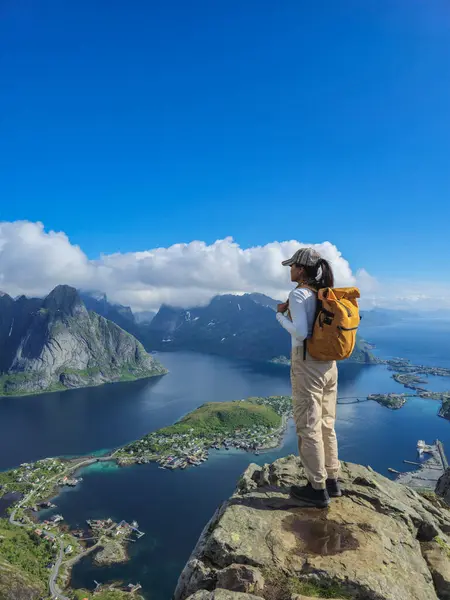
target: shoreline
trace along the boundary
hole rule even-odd
[[[59,392],[63,392],[82,389],[93,388],[120,383],[129,383],[146,379],[150,379],[156,377],[162,377],[170,372],[165,367],[163,372],[159,372],[147,375],[126,377],[122,379],[114,379],[97,383],[91,383],[84,385],[69,387],[63,386],[61,383],[61,387],[56,387],[58,384],[47,389],[26,392],[7,394],[0,394],[0,400],[7,398],[26,398],[32,396],[40,396],[44,394],[53,394]]]

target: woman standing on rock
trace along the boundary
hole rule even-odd
[[[298,438],[299,453],[308,481],[306,486],[292,486],[291,492],[294,497],[311,507],[326,508],[330,502],[330,497],[337,497],[342,495],[338,482],[339,464],[335,424],[337,397],[337,370],[336,361],[323,361],[312,358],[307,349],[306,340],[311,337],[317,310],[317,290],[324,288],[332,288],[334,284],[333,272],[329,263],[312,248],[302,248],[282,264],[291,268],[291,281],[297,283],[297,287],[290,293],[288,301],[278,305],[277,320],[292,336],[291,376],[293,412]]]

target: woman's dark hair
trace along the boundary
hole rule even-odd
[[[326,260],[322,258],[313,266],[308,266],[298,265],[303,267],[308,280],[307,283],[318,289],[330,287],[334,287],[334,275],[330,263]]]

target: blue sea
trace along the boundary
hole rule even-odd
[[[174,421],[204,402],[238,399],[254,395],[289,394],[289,369],[283,366],[253,363],[191,353],[159,354],[160,360],[169,368],[169,374],[158,379],[30,397],[0,400],[0,468],[8,468],[23,462],[54,455],[75,455],[110,449]],[[231,494],[239,476],[250,462],[264,463],[296,451],[295,431],[291,422],[281,448],[257,456],[234,450],[213,452],[209,461],[202,466],[174,472],[160,469],[155,464],[122,468],[109,464],[96,464],[82,471],[83,481],[76,489],[65,490],[54,500],[60,513],[72,527],[82,526],[87,518],[136,519],[146,535],[129,548],[131,559],[127,564],[97,568],[89,557],[74,567],[72,584],[77,587],[95,588],[94,580],[104,583],[113,580],[142,584],[145,598],[156,600],[169,600],[179,575],[202,529],[218,505]],[[450,451],[450,422],[437,417],[439,402],[411,397],[401,410],[391,411],[373,402],[339,405],[337,425],[341,459],[367,464],[387,476],[388,467],[406,471],[403,459],[416,460],[416,443],[419,438],[430,442],[439,437]],[[417,320],[384,327],[364,328],[361,334],[377,346],[376,352],[383,357],[404,356],[417,363],[450,367],[450,322]],[[391,373],[383,366],[352,365],[343,363],[340,367],[339,395],[344,398],[365,397],[369,393],[405,390],[392,380]],[[450,378],[429,378],[428,388],[435,390],[450,390]],[[49,517],[48,510],[40,518]]]

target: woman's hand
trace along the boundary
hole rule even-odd
[[[277,312],[282,313],[286,312],[288,310],[289,306],[289,299],[287,302],[281,303],[277,305]]]

